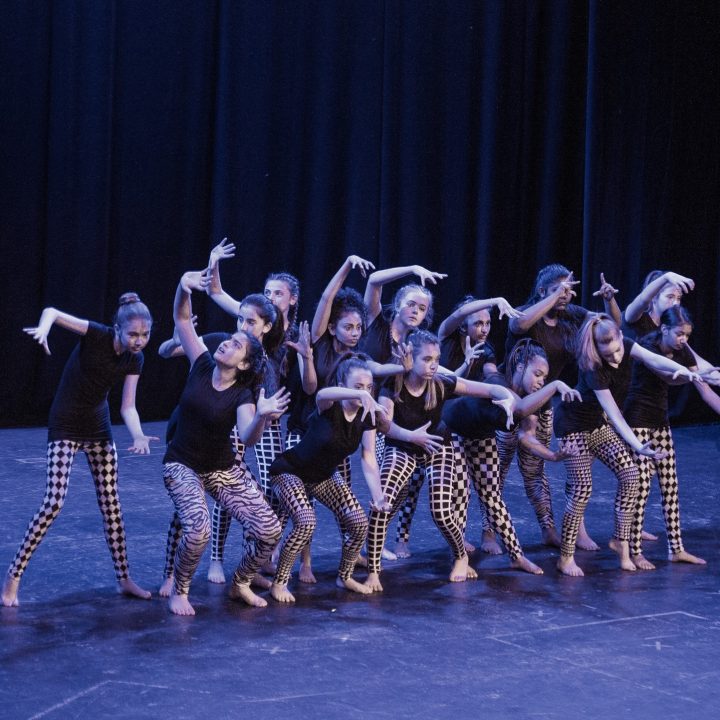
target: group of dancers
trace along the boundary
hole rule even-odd
[[[604,303],[604,312],[592,312],[571,302],[578,282],[568,268],[556,263],[540,269],[528,303],[514,309],[504,298],[464,297],[432,334],[433,296],[430,289],[447,277],[417,265],[380,270],[358,255],[348,257],[323,291],[311,323],[298,321],[300,282],[287,272],[269,274],[263,291],[236,300],[223,289],[219,267],[236,252],[226,239],[212,249],[206,269],[183,273],[174,296],[174,336],[159,347],[162,358],[184,355],[191,365],[186,384],[168,425],[162,477],[175,510],[167,534],[165,574],[160,590],[175,615],[195,614],[189,599],[191,583],[207,545],[212,545],[208,580],[224,583],[224,547],[232,518],[243,531],[243,551],[230,583],[229,596],[259,608],[268,604],[260,589],[280,603],[294,602],[289,585],[295,561],[301,557],[299,581],[313,583],[311,545],[318,501],[333,511],[339,528],[342,549],[336,584],[361,595],[382,591],[382,562],[409,555],[411,522],[423,482],[427,480],[431,518],[453,554],[449,578],[454,583],[478,577],[468,558],[475,549],[465,533],[472,487],[479,497],[482,520],[481,551],[495,555],[506,551],[512,568],[538,575],[544,571],[525,556],[503,496],[503,484],[515,456],[545,544],[559,548],[558,571],[568,576],[583,576],[574,551],[598,549],[582,521],[592,491],[592,463],[599,458],[617,477],[612,547],[623,571],[652,570],[654,566],[642,553],[643,521],[652,478],[658,475],[670,562],[706,563],[685,550],[682,542],[675,452],[668,417],[668,386],[691,382],[708,405],[720,413],[720,397],[708,386],[720,384],[720,371],[691,348],[692,319],[680,301],[695,286],[691,279],[672,272],[651,272],[638,296],[621,313],[613,286],[603,278],[595,295]],[[151,314],[135,293],[123,294],[112,327],[46,308],[37,327],[24,328],[49,354],[48,335],[54,324],[82,336],[67,362],[50,411],[46,493],[7,572],[1,595],[3,606],[16,606],[20,580],[29,560],[63,506],[74,457],[82,449],[90,466],[120,592],[144,599],[151,595],[130,578],[123,521],[117,487],[118,465],[107,400],[109,388],[122,380],[121,415],[133,439],[130,452],[146,454],[155,438],[144,435],[135,405],[136,388],[152,326]],[[206,293],[238,321],[235,333],[197,334],[192,294]],[[564,515],[557,528],[545,465],[563,461],[567,474]],[[488,341],[493,307],[509,321],[503,364]],[[353,490],[350,457],[360,448],[360,464],[371,499],[367,513]],[[383,286],[407,277],[418,279],[399,288],[388,308],[382,306]],[[353,270],[368,278],[364,297],[343,284]],[[398,518],[395,552],[385,548],[389,522]],[[576,364],[579,380],[573,389],[559,378]],[[244,457],[248,447],[254,447],[258,477],[253,476]],[[368,568],[364,582],[353,578],[357,566]],[[553,432],[559,449],[550,449]]]

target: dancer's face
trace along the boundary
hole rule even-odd
[[[521,375],[518,385],[522,395],[524,396],[540,390],[545,384],[549,371],[549,366],[547,360],[540,356],[535,356],[528,362],[526,367],[521,365],[518,369]]]
[[[236,332],[231,338],[220,343],[213,357],[217,363],[229,367],[234,367],[238,369],[243,370],[247,368],[249,364],[247,360],[248,348],[248,340],[244,332]]]
[[[348,374],[344,383],[339,385],[356,390],[363,390],[371,394],[373,393],[373,377],[371,371],[361,368],[353,368]],[[359,408],[362,404],[360,400],[351,400],[347,402],[347,406],[351,408]]]
[[[677,286],[671,283],[667,283],[658,293],[653,300],[653,307],[656,313],[660,315],[669,308],[681,304],[682,298],[682,290]]]
[[[491,328],[491,318],[490,313],[487,309],[483,309],[476,312],[467,317],[466,322],[467,334],[472,344],[485,344]]]
[[[287,318],[288,312],[290,307],[296,304],[297,300],[297,296],[292,295],[290,288],[287,283],[281,280],[268,280],[265,285],[264,292],[265,297],[268,298],[283,316]]]
[[[244,304],[240,308],[237,319],[237,327],[238,331],[244,331],[248,333],[259,340],[272,328],[271,324],[263,320],[258,313],[256,308],[252,305],[248,304]]]
[[[661,326],[662,336],[662,343],[665,350],[680,351],[688,344],[690,336],[692,332],[692,325],[688,323],[684,323],[679,325],[671,327],[664,325]]]
[[[135,354],[139,353],[145,348],[149,341],[151,330],[151,324],[145,320],[136,318],[126,322],[121,326],[115,325],[116,334],[123,351],[128,351]]]
[[[417,377],[426,380],[432,380],[438,369],[440,362],[440,346],[434,343],[423,343],[419,349],[414,353],[412,373]]]
[[[403,324],[410,328],[417,328],[424,321],[430,306],[430,297],[420,291],[412,290],[404,295],[399,301],[397,309],[397,317]]]
[[[328,325],[328,330],[333,337],[345,348],[350,349],[356,348],[362,335],[362,320],[358,312],[352,311],[341,315],[337,322]]]
[[[620,364],[624,356],[623,334],[619,333],[608,338],[596,339],[596,347],[601,358],[610,365],[616,367]]]

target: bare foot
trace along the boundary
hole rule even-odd
[[[645,541],[654,541],[658,540],[658,536],[647,531],[643,530],[641,534],[641,539]]]
[[[503,553],[502,549],[496,538],[495,532],[491,530],[483,531],[481,543],[480,547],[483,552],[493,555],[499,555]]]
[[[456,559],[451,570],[449,578],[450,582],[463,582],[467,580],[468,574],[468,558],[467,554],[460,558]]]
[[[270,594],[276,601],[284,603],[290,603],[295,602],[295,597],[291,594],[287,588],[287,584],[278,584],[273,582],[270,589]]]
[[[16,607],[19,605],[17,595],[20,583],[20,579],[7,574],[2,589],[1,598],[3,606],[10,607]]]
[[[262,565],[261,572],[268,575],[274,575],[277,569],[276,560],[272,560]]]
[[[299,573],[299,581],[304,583],[313,584],[317,582],[316,578],[313,573],[310,563],[301,562]]]
[[[476,570],[471,566],[468,563],[467,574],[467,580],[477,580],[478,578],[478,574]]]
[[[369,573],[367,578],[365,581],[365,586],[369,588],[371,592],[383,592],[383,588],[380,581],[380,577],[379,573]]]
[[[542,539],[542,543],[547,546],[550,546],[560,548],[561,546],[561,540],[557,530],[555,527],[545,527],[541,529]]]
[[[398,559],[405,559],[411,557],[411,551],[410,553],[409,543],[402,541],[397,542],[394,550],[395,554]]]
[[[222,561],[211,560],[208,569],[207,578],[209,582],[217,584],[224,584],[226,580],[224,573]]]
[[[573,577],[583,577],[584,573],[579,566],[575,563],[574,556],[565,556],[561,555],[557,562],[556,567],[562,574]]]
[[[351,578],[344,580],[338,576],[336,579],[336,585],[341,588],[347,589],[360,594],[370,594],[373,592],[371,588]]]
[[[519,555],[516,559],[511,561],[510,566],[511,568],[518,569],[531,574],[538,575],[544,574],[541,568],[530,561],[523,555]]]
[[[161,597],[166,598],[170,597],[172,591],[174,579],[172,575],[164,580],[159,589],[158,594]]]
[[[647,560],[641,553],[637,555],[631,555],[631,559],[634,564],[638,569],[650,571],[656,569],[654,564]]]
[[[705,565],[707,564],[705,560],[699,557],[693,555],[683,550],[682,552],[669,554],[668,559],[669,557],[670,562],[681,562],[699,565]]]
[[[612,538],[609,543],[609,548],[616,552],[619,558],[621,569],[628,571],[636,571],[637,567],[630,558],[628,542]]]
[[[187,616],[194,616],[195,612],[193,607],[189,601],[187,595],[183,595],[171,593],[168,604],[170,611],[176,615]]]
[[[243,601],[247,604],[254,607],[267,607],[267,601],[263,598],[255,594],[251,589],[249,584],[242,584],[234,583],[231,587],[228,594],[230,599]]]
[[[250,584],[262,589],[269,590],[273,584],[270,580],[259,573],[256,573],[253,577]]]
[[[398,557],[395,553],[383,546],[381,557],[385,560],[394,561],[398,559]]]
[[[150,599],[152,593],[139,587],[130,577],[118,581],[118,592],[127,596],[137,597],[143,599]]]
[[[465,551],[468,553],[472,553],[476,550],[476,546],[474,545],[464,537],[463,539]]]
[[[589,535],[583,522],[580,526],[576,542],[576,547],[586,551],[598,551],[600,547]]]

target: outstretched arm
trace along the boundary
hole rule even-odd
[[[694,281],[691,279],[673,272],[667,272],[647,285],[633,300],[625,309],[624,315],[626,323],[633,323],[637,321],[646,310],[655,296],[663,287],[666,283],[672,283],[678,286],[681,290],[685,294],[694,289]]]
[[[594,297],[602,297],[604,304],[605,314],[609,314],[619,327],[622,323],[622,314],[615,298],[618,290],[605,280],[603,273],[600,273],[601,286],[597,291],[593,293]]]
[[[529,394],[517,401],[515,410],[516,414],[522,417],[531,416],[548,402],[556,392],[561,394],[562,401],[577,401],[581,402],[581,397],[580,393],[560,380],[556,380],[544,386],[539,390]]]
[[[374,270],[374,264],[356,255],[350,255],[330,281],[322,294],[313,318],[311,335],[313,344],[317,342],[322,336],[326,332],[332,308],[332,303],[352,269],[358,268],[364,278],[369,270]]]
[[[519,317],[523,314],[516,310],[502,297],[483,299],[476,300],[469,302],[457,309],[442,322],[438,329],[438,336],[441,341],[450,336],[462,323],[465,318],[472,314],[481,310],[490,308],[497,307],[499,311],[499,318],[502,319],[504,315],[510,318]]]
[[[578,449],[576,445],[567,443],[558,451],[553,451],[538,440],[536,433],[538,422],[537,416],[533,414],[523,419],[520,425],[518,439],[520,444],[529,452],[536,457],[551,462],[557,462],[578,454]]]
[[[569,292],[571,297],[576,294],[572,288],[580,282],[573,279],[573,273],[571,272],[567,279],[558,285],[555,291],[547,295],[534,304],[523,310],[522,316],[515,318],[510,318],[509,324],[509,328],[512,333],[518,335],[525,333],[532,327],[555,306],[559,299]]]
[[[150,441],[159,441],[159,437],[155,436],[146,436],[143,431],[141,425],[135,402],[137,384],[139,379],[139,375],[127,375],[124,382],[122,394],[121,407],[120,411],[124,422],[130,433],[133,440],[132,444],[127,450],[136,454],[150,454],[149,445]]]
[[[406,276],[414,274],[418,276],[422,285],[428,282],[436,284],[437,280],[445,278],[446,274],[430,271],[418,265],[412,265],[376,271],[369,276],[364,297],[364,301],[368,310],[368,324],[372,323],[375,318],[380,314],[382,308],[381,303],[382,288],[386,284]]]
[[[186,272],[182,277],[176,291],[173,313],[177,334],[184,352],[192,366],[199,355],[206,351],[205,345],[197,334],[193,321],[191,302],[191,295],[193,290],[205,291],[208,283],[207,272]]]
[[[66,313],[60,311],[52,307],[48,307],[43,310],[37,327],[26,327],[22,329],[40,344],[48,355],[51,354],[47,340],[51,327],[55,324],[79,335],[86,335],[89,324],[87,320],[75,317]]]
[[[222,259],[234,257],[235,247],[233,243],[227,243],[227,238],[224,238],[211,252],[208,266],[209,276],[209,284],[207,288],[207,293],[213,300],[217,304],[226,312],[231,315],[237,317],[240,307],[240,303],[224,291],[221,284],[219,266]]]
[[[375,452],[376,434],[376,430],[366,430],[363,434],[361,448],[361,465],[363,472],[371,497],[371,508],[381,512],[389,512],[391,507],[382,490],[380,475]]]
[[[659,375],[664,378],[666,374],[670,376],[667,381],[671,384],[677,384],[670,381],[691,382],[700,379],[697,373],[686,367],[662,355],[650,351],[635,342],[629,355],[635,360],[641,362]]]
[[[317,389],[317,376],[314,361],[313,347],[310,341],[310,332],[307,321],[302,321],[299,326],[298,339],[296,342],[286,340],[285,345],[295,350],[297,354],[297,360],[299,367],[303,392],[309,395],[313,395]]]

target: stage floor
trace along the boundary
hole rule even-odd
[[[661,535],[659,541],[646,543],[646,556],[658,565],[654,572],[622,572],[611,550],[577,553],[586,578],[561,577],[554,568],[557,551],[544,547],[515,467],[508,478],[505,496],[527,556],[546,571],[539,578],[508,569],[508,556],[471,555],[480,579],[462,584],[448,583],[449,557],[443,540],[430,519],[425,489],[414,525],[411,559],[384,563],[384,594],[362,597],[334,587],[340,540],[331,514],[320,507],[314,549],[315,586],[290,582],[298,603],[255,609],[227,600],[225,587],[206,582],[207,553],[189,595],[198,615],[189,619],[173,616],[156,593],[162,573],[166,531],[172,507],[161,480],[161,445],[149,456],[130,456],[126,429],[114,430],[121,457],[120,484],[133,578],[154,593],[150,602],[119,597],[89,474],[83,459],[77,458],[65,507],[31,562],[21,584],[19,608],[0,608],[0,718],[21,718],[280,718],[536,718],[549,719],[590,718],[717,718],[720,706],[720,490],[720,425],[680,428],[675,433],[679,462],[685,548],[709,560],[707,567],[668,564],[657,485],[650,498],[646,528]],[[0,571],[3,575],[43,494],[45,483],[45,429],[0,430]],[[585,519],[592,535],[605,549],[611,532],[615,481],[597,462],[594,493]],[[549,465],[558,520],[562,511],[564,468]],[[232,526],[226,552],[226,575],[241,551],[240,528]],[[479,542],[477,497],[471,506],[469,540]],[[364,504],[368,493],[358,470],[354,486]],[[145,431],[162,436],[165,424],[152,422]]]

